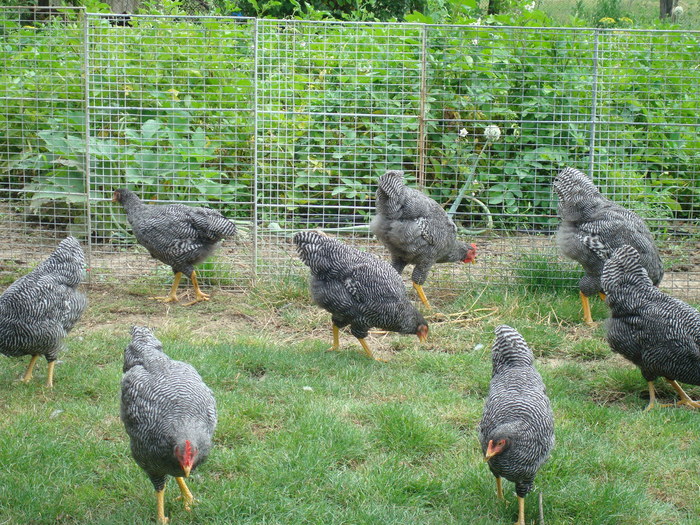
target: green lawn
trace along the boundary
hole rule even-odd
[[[561,25],[568,25],[575,14],[581,19],[588,20],[596,13],[601,5],[619,5],[619,16],[629,17],[633,22],[633,27],[639,28],[648,27],[659,19],[659,0],[621,0],[617,3],[612,0],[537,0],[537,7],[546,13]],[[683,8],[683,15],[675,21],[681,27],[691,29],[700,29],[700,0],[681,0],[677,3]],[[609,12],[608,15],[616,15]]]
[[[66,342],[68,348],[57,365],[53,392],[44,387],[46,364],[42,359],[29,386],[18,382],[28,359],[0,359],[0,524],[59,523],[154,523],[155,497],[149,480],[130,457],[127,438],[119,417],[119,387],[123,352],[132,323],[155,326],[169,356],[192,363],[215,393],[220,413],[214,448],[207,463],[191,476],[189,485],[199,503],[187,514],[175,497],[180,493],[172,480],[166,490],[166,513],[173,523],[328,524],[512,524],[518,513],[512,484],[505,482],[506,504],[495,499],[495,481],[483,461],[475,434],[490,380],[490,349],[495,325],[505,322],[520,330],[534,350],[555,411],[557,443],[550,461],[542,468],[525,506],[528,524],[538,521],[537,497],[542,491],[547,524],[697,524],[700,513],[700,414],[684,408],[657,409],[645,414],[647,386],[636,369],[608,351],[602,326],[593,329],[581,324],[577,290],[550,295],[486,290],[471,310],[478,291],[437,306],[443,312],[461,312],[462,323],[432,323],[429,343],[421,347],[415,337],[392,335],[370,337],[371,344],[389,363],[368,361],[350,335],[343,336],[341,352],[326,352],[330,342],[329,316],[308,304],[308,294],[291,283],[286,289],[235,295],[213,290],[212,301],[189,308],[153,304],[146,289],[90,290],[91,307]],[[604,319],[606,307],[595,299],[593,318]],[[674,393],[659,380],[659,395],[672,401]],[[700,398],[700,389],[689,387],[690,394]]]

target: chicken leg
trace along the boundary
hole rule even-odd
[[[525,518],[525,501],[524,497],[519,496],[517,497],[518,501],[518,520],[515,525],[526,525]]]
[[[21,381],[25,383],[29,382],[32,379],[33,375],[33,369],[40,354],[36,354],[31,356],[31,358],[26,371]]]
[[[700,403],[691,399],[685,392],[682,388],[675,380],[671,380],[667,379],[667,380],[676,391],[679,395],[681,399],[676,405],[687,405],[692,408],[700,408]],[[672,405],[666,405],[669,406],[674,406]]]
[[[190,276],[190,281],[191,279],[194,289],[195,295],[195,299],[190,302],[185,304],[184,306],[189,306],[197,303],[202,301],[206,301],[210,300],[210,296],[201,291],[196,276],[196,272],[193,270]]]
[[[580,292],[580,296],[583,309],[583,319],[586,324],[590,326],[594,325],[592,318],[589,300],[588,297],[583,294],[583,292]]]
[[[333,334],[333,342],[331,348],[328,349],[328,351],[335,351],[339,349],[339,329],[337,325],[333,324],[332,328]]]
[[[191,506],[194,502],[194,498],[191,492],[187,486],[183,477],[176,477],[175,479],[179,486],[181,493],[181,499],[183,500],[185,511],[191,511]]]
[[[504,500],[504,498],[502,486],[502,478],[500,477],[496,477],[497,492],[497,496],[499,500]]]
[[[177,295],[176,293],[182,276],[182,272],[177,272],[175,275],[171,290],[168,296],[160,297],[154,297],[152,298],[165,303],[176,302],[178,301]]]
[[[386,360],[381,358],[377,357],[374,356],[365,339],[363,338],[358,338],[358,342],[359,341],[367,356],[372,359],[382,362],[386,362]]]
[[[156,491],[157,505],[157,519],[158,523],[163,524],[167,524],[170,520],[165,516],[164,509],[164,487],[161,491]]]
[[[413,286],[422,302],[425,306],[426,308],[430,310],[431,306],[426,297],[423,290],[422,285],[413,282]]]
[[[53,381],[54,369],[56,361],[50,361],[48,364],[47,387],[49,388],[53,388]]]

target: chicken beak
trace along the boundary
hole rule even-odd
[[[491,459],[496,455],[501,452],[501,448],[494,444],[492,440],[490,440],[488,444],[487,450],[484,456],[484,461],[487,462]]]
[[[183,468],[182,466],[184,473],[184,477],[188,477],[190,473],[191,469],[191,466],[184,466]]]

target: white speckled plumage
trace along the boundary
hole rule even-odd
[[[479,441],[485,455],[490,440],[508,439],[507,449],[489,459],[489,468],[497,478],[503,477],[515,483],[517,496],[523,497],[531,491],[536,473],[549,456],[554,444],[554,417],[542,378],[534,367],[534,358],[532,352],[520,334],[508,325],[501,325],[496,328],[496,336],[492,350],[493,372],[488,396],[479,428]]]
[[[189,278],[195,265],[207,259],[222,239],[234,236],[236,232],[235,224],[218,212],[210,208],[189,206],[182,204],[170,204],[164,205],[144,203],[135,193],[126,189],[120,189],[115,191],[115,199],[123,205],[137,241],[149,250],[151,256],[172,267],[174,273],[180,272]]]
[[[606,299],[611,311],[611,317],[607,322],[607,339],[612,349],[639,367],[643,376],[648,382],[660,377],[700,386],[700,313],[688,304],[663,292],[654,286],[641,262],[639,253],[632,246],[623,246],[615,251],[604,267],[601,280]]]
[[[457,240],[457,227],[437,202],[421,192],[405,185],[403,171],[389,171],[380,177],[376,194],[376,214],[371,222],[370,229],[391,253],[393,267],[401,274],[407,264],[413,264],[412,281],[419,285],[423,285],[433,264],[473,260],[476,253],[476,247]]]
[[[142,327],[132,327],[132,342],[127,347],[124,354],[124,372],[121,384],[121,417],[130,440],[132,454],[136,462],[148,475],[156,491],[162,491],[168,475],[178,477],[186,476],[175,452],[185,449],[185,442],[189,441],[195,453],[192,470],[206,459],[212,446],[212,438],[217,422],[217,414],[214,396],[197,371],[189,364],[171,359],[163,352],[162,345],[149,329]]]
[[[374,327],[406,334],[416,334],[421,325],[428,326],[425,320],[408,298],[402,279],[389,264],[373,255],[345,245],[338,240],[315,231],[305,231],[295,234],[294,239],[300,258],[311,270],[311,292],[314,302],[332,314],[333,323],[340,328],[349,324],[352,334],[359,339],[367,337],[369,328]]]
[[[581,292],[587,297],[602,291],[600,277],[605,262],[616,248],[626,245],[634,246],[640,254],[642,263],[655,285],[659,284],[663,276],[663,266],[659,253],[649,229],[641,217],[617,204],[602,195],[592,181],[583,173],[573,168],[564,168],[554,180],[554,188],[559,198],[559,214],[561,222],[557,235],[557,243],[562,253],[567,257],[581,264],[585,273],[579,284]]]
[[[87,306],[87,300],[84,294],[77,289],[84,275],[85,260],[83,252],[77,239],[69,236],[61,242],[52,254],[30,273],[15,281],[0,297],[0,353],[8,356],[43,355],[49,363],[56,360],[63,340],[79,319]]]

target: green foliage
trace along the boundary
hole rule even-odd
[[[509,23],[527,27],[549,23],[546,16],[526,3],[513,3],[507,12],[475,22],[480,6],[473,0],[432,4],[434,13],[409,15],[408,21],[470,23],[460,26],[321,24],[259,20],[257,36],[253,24],[240,19],[134,18],[130,28],[111,26],[106,18],[90,17],[89,59],[86,63],[81,19],[51,20],[37,27],[24,26],[4,12],[5,66],[0,78],[6,110],[1,116],[8,145],[0,155],[1,182],[17,190],[31,213],[41,215],[47,206],[59,206],[71,224],[86,224],[86,201],[106,199],[116,186],[128,185],[146,197],[225,205],[230,215],[250,219],[256,194],[259,218],[282,227],[346,226],[355,224],[368,214],[378,175],[390,167],[416,174],[419,152],[424,153],[426,191],[452,210],[462,228],[550,229],[555,222],[551,177],[563,165],[587,169],[593,145],[595,177],[603,192],[662,223],[669,218],[692,218],[699,214],[697,104],[693,89],[700,80],[700,69],[687,67],[700,53],[697,38],[681,32],[648,34],[644,39],[628,31],[552,31],[499,25]],[[92,222],[97,237],[107,237],[118,225],[110,213],[98,211]],[[320,7],[294,6],[318,18],[325,16]],[[167,12],[182,15],[180,2],[169,2]],[[600,53],[595,71],[591,59],[597,44]],[[594,102],[590,86],[596,81],[599,88]],[[145,12],[157,12],[156,4],[144,4]],[[89,97],[85,108],[86,68]],[[497,126],[498,136],[486,134]],[[90,189],[84,186],[89,171]]]

